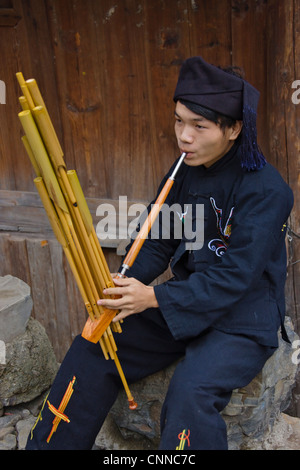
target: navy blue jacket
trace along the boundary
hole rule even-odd
[[[171,235],[168,239],[147,239],[128,275],[148,284],[167,269],[170,262],[174,278],[154,288],[159,307],[166,322],[175,339],[187,339],[195,337],[210,327],[234,334],[244,334],[253,338],[260,344],[277,347],[278,343],[278,328],[283,325],[285,309],[286,249],[285,245],[286,223],[293,205],[293,194],[276,169],[267,163],[260,171],[245,171],[240,166],[238,146],[234,146],[226,155],[209,168],[202,166],[192,167],[185,164],[180,168],[173,187],[166,201],[169,206],[179,203],[183,214],[187,205],[194,208],[193,215],[194,228],[199,228],[195,208],[197,204],[204,204],[204,239],[202,249],[186,250],[186,240],[184,236],[180,239]],[[160,185],[159,191],[172,170],[175,163]],[[171,215],[174,221],[178,216],[175,211]]]

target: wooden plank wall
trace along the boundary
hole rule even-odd
[[[91,197],[115,199],[124,194],[130,199],[148,200],[152,198],[158,182],[178,154],[173,131],[173,105],[172,98],[180,65],[187,56],[198,54],[219,65],[237,64],[244,68],[248,78],[264,92],[265,86],[266,47],[262,47],[264,41],[267,7],[264,1],[245,1],[219,0],[202,1],[178,0],[174,9],[174,0],[10,0],[20,18],[15,27],[0,27],[1,54],[0,59],[1,78],[7,85],[7,104],[1,107],[0,149],[1,153],[0,181],[1,189],[28,191],[34,191],[32,170],[19,140],[21,130],[17,117],[19,92],[14,73],[21,70],[26,78],[37,78],[64,149],[68,168],[76,168],[86,196]],[[266,147],[268,143],[265,132],[261,132],[262,145]],[[265,93],[260,104],[263,115],[266,109]],[[259,127],[264,128],[262,118]],[[242,46],[240,36],[245,38]]]
[[[76,287],[60,249],[47,230],[40,234],[39,223],[26,225],[26,219],[37,214],[38,204],[34,197],[33,172],[20,141],[22,133],[17,117],[19,89],[14,74],[21,70],[26,78],[36,78],[42,91],[63,148],[68,168],[76,168],[85,194],[94,208],[97,200],[116,201],[121,194],[133,201],[148,201],[153,198],[158,183],[178,154],[173,129],[173,108],[172,97],[181,63],[189,55],[200,55],[219,66],[238,65],[244,69],[246,78],[261,91],[258,126],[259,141],[270,162],[276,165],[295,191],[296,203],[290,223],[294,233],[299,234],[299,108],[291,102],[291,83],[300,78],[299,61],[299,0],[142,0],[0,0],[0,79],[6,83],[6,104],[0,106],[0,198],[3,202],[0,223],[4,230],[0,238],[0,275],[12,274],[24,279],[32,287],[35,315],[45,326],[60,361],[73,338],[81,329],[85,316]],[[299,323],[299,244],[297,237],[293,236],[287,289],[289,310],[299,330]],[[119,261],[113,249],[105,249],[112,271],[117,267]],[[21,196],[28,204],[18,205]],[[8,201],[8,194],[17,194]]]
[[[268,81],[269,85],[267,89],[268,101],[268,113],[270,134],[269,143],[273,163],[278,169],[282,175],[289,183],[294,193],[294,208],[291,215],[290,223],[291,231],[289,241],[289,248],[288,293],[287,297],[289,313],[292,315],[296,329],[300,331],[300,244],[299,238],[300,232],[300,190],[300,176],[299,172],[300,164],[300,102],[296,103],[293,97],[295,90],[292,86],[294,81],[300,80],[300,36],[298,32],[300,17],[300,2],[291,0],[279,3],[273,0],[270,4],[268,12],[269,49],[268,54]],[[280,36],[280,41],[275,40]]]
[[[286,291],[287,312],[292,319],[296,331],[300,334],[300,200],[300,95],[298,91],[300,87],[300,37],[299,33],[300,11],[300,0],[289,0],[282,2],[271,0],[268,6],[268,20],[267,25],[268,37],[267,68],[268,74],[267,79],[268,113],[270,154],[272,155],[272,162],[279,170],[282,175],[290,185],[294,193],[294,207],[289,221],[290,229],[288,240],[288,273]],[[296,416],[300,416],[300,373],[299,373],[290,412]],[[293,88],[294,82],[298,82],[297,89]]]

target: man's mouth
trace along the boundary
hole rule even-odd
[[[192,157],[194,153],[193,152],[189,152],[184,150],[183,151],[181,151],[186,153],[186,157],[184,158],[191,158]]]

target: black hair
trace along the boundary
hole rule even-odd
[[[195,103],[185,100],[179,99],[180,103],[187,107],[188,109],[196,114],[200,115],[206,119],[213,122],[217,125],[223,130],[227,127],[232,127],[236,122],[236,120],[230,117],[216,112],[210,109]]]

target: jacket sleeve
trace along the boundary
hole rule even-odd
[[[232,232],[228,249],[222,257],[220,262],[209,267],[204,271],[192,273],[187,280],[179,281],[169,281],[155,287],[156,297],[163,315],[175,339],[185,339],[196,336],[209,327],[232,309],[259,281],[273,252],[278,246],[281,250],[285,234],[284,226],[292,207],[292,194],[288,186],[283,183],[278,187],[278,181],[272,182],[266,187],[261,174],[258,178],[249,176],[247,182],[239,192],[232,221]]]

